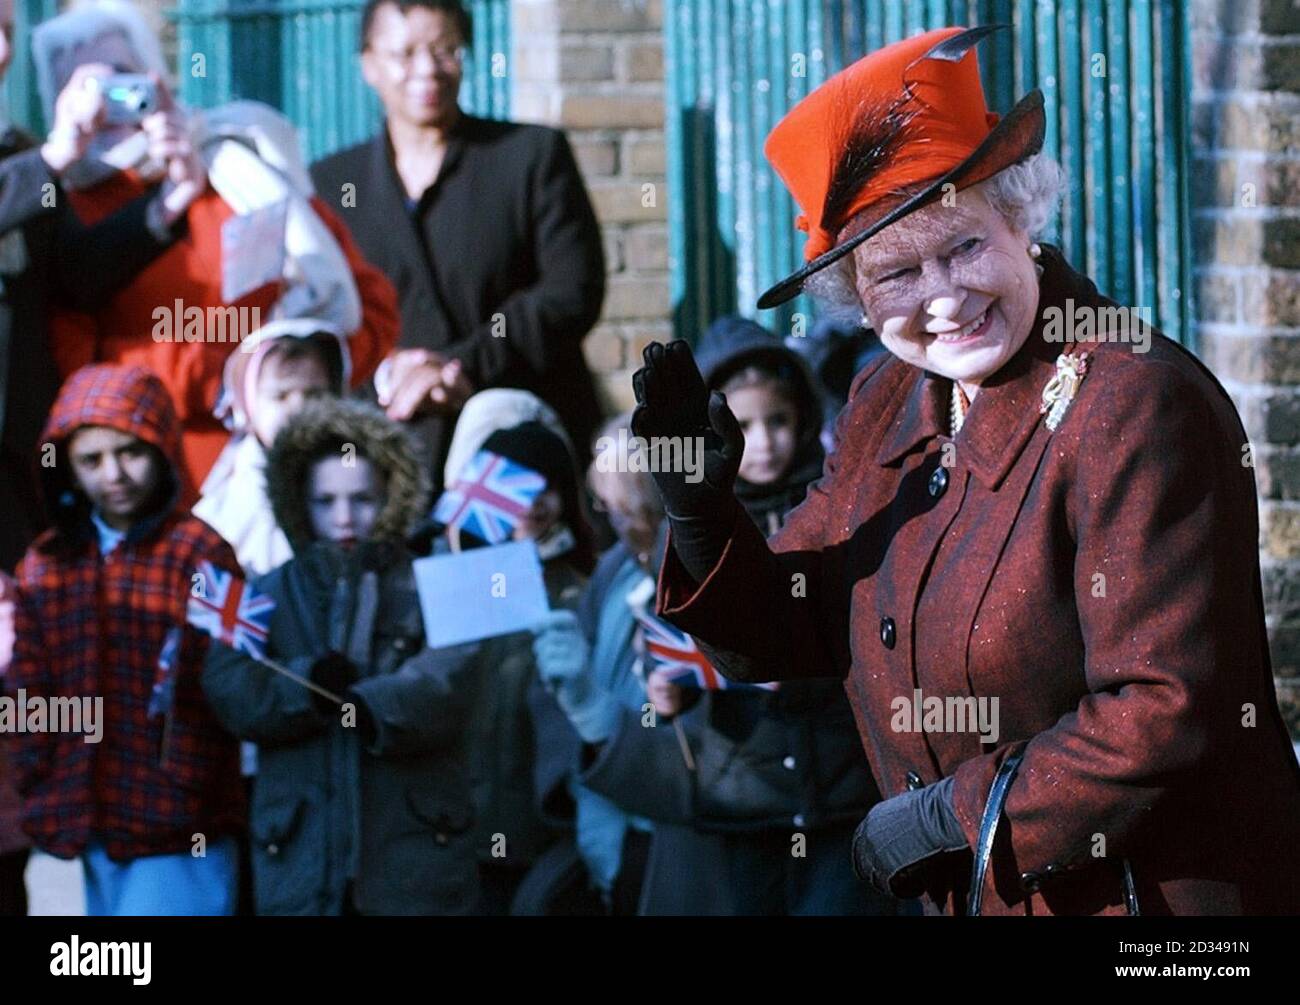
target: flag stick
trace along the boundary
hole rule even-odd
[[[310,680],[292,671],[280,664],[264,657],[252,656],[252,654],[245,654],[272,670],[298,683],[312,691],[341,706],[345,704],[344,698],[316,684]]]
[[[277,662],[267,658],[259,656],[242,649],[237,649],[236,651],[262,665],[290,679],[316,693],[341,706],[345,704],[344,698],[316,684],[310,680],[290,670]]]
[[[696,766],[685,734],[679,718],[673,717],[672,724],[677,737],[684,761],[689,771],[696,772]]]

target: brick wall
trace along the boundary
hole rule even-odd
[[[1199,352],[1234,397],[1249,437],[1259,491],[1264,595],[1279,697],[1294,737],[1300,738],[1300,3],[1295,0],[1192,0],[1193,138],[1192,210],[1196,253]]]
[[[609,283],[602,318],[585,343],[587,359],[599,379],[609,412],[632,406],[630,376],[647,341],[670,338],[664,151],[664,105],[660,0],[514,0],[512,6],[512,118],[564,127],[574,149],[604,232]]]

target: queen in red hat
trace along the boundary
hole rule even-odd
[[[769,135],[764,152],[801,209],[795,225],[807,234],[804,266],[763,294],[759,307],[777,306],[805,289],[820,301],[859,312],[887,349],[856,375],[822,478],[770,541],[749,520],[732,491],[745,439],[720,392],[708,393],[686,343],[650,344],[634,382],[639,437],[699,438],[704,472],[655,471],[672,529],[656,596],[659,613],[692,634],[726,677],[751,682],[830,676],[842,679],[881,794],[854,837],[854,865],[862,881],[945,914],[1296,914],[1300,909],[1300,770],[1276,701],[1262,602],[1255,486],[1247,437],[1227,392],[1191,352],[1140,323],[1034,235],[1054,211],[1062,175],[1043,153],[1043,97],[1033,90],[1001,118],[986,109],[974,47],[994,27],[940,29],[884,47],[837,74],[792,108]]]

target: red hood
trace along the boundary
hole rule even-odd
[[[79,369],[65,382],[49,415],[39,449],[45,450],[47,444],[55,445],[56,464],[40,466],[44,492],[54,526],[61,532],[41,547],[57,548],[84,540],[89,530],[89,502],[77,486],[69,463],[57,463],[66,459],[66,441],[76,430],[88,426],[104,426],[135,436],[159,450],[169,465],[169,484],[158,514],[172,511],[181,490],[180,427],[167,390],[157,377],[142,367],[98,364]]]
[[[99,426],[108,427],[137,437],[160,450],[176,473],[180,468],[180,427],[167,391],[159,379],[143,367],[97,364],[80,368],[65,382],[49,415],[41,442],[62,445],[73,432],[82,427]]]

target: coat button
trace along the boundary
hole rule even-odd
[[[272,843],[267,846],[266,849],[267,853],[272,856],[278,855],[280,850],[278,844]]]
[[[929,480],[928,487],[929,494],[936,499],[942,496],[948,487],[949,479],[948,473],[945,467],[939,466],[932,474]]]
[[[435,842],[440,846],[446,846],[448,843],[448,836],[444,833],[438,831],[435,835]]]
[[[914,771],[908,771],[905,777],[907,789],[913,791],[923,788],[924,784],[920,775]]]
[[[783,767],[788,770],[793,770],[796,766],[796,762],[794,756],[786,756],[782,762]]]
[[[1033,893],[1038,891],[1041,885],[1042,878],[1038,872],[1029,871],[1021,874],[1020,880],[1022,889],[1028,893]]]
[[[803,814],[795,814],[792,820],[794,827],[800,828],[804,826],[805,822],[805,818]]]
[[[880,626],[880,636],[882,644],[888,649],[893,649],[895,645],[896,635],[895,623],[892,618],[886,617],[881,619]]]

